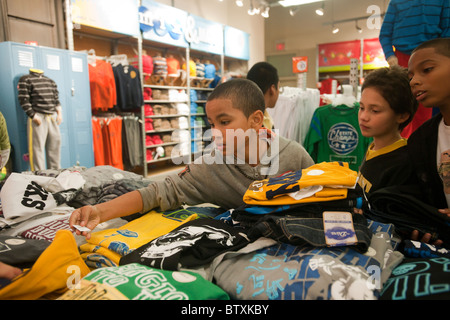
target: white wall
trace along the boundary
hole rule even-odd
[[[247,15],[248,5],[240,8],[235,5],[234,1],[226,0],[222,1],[216,0],[157,0],[157,2],[167,5],[172,5],[177,8],[195,15],[199,16],[208,20],[216,22],[236,28],[250,34],[250,58],[248,63],[249,67],[259,61],[265,60],[265,31],[264,33],[265,25],[265,19],[260,16],[251,16]]]

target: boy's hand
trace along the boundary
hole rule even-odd
[[[11,266],[7,264],[0,262],[0,278],[11,280],[13,279],[22,273],[22,270],[16,267]]]
[[[432,237],[430,233],[427,233],[422,236],[422,239],[419,239],[419,234],[418,230],[414,230],[411,235],[411,240],[420,241],[420,242],[429,243]],[[447,215],[450,219],[450,209],[448,208],[444,209],[439,209],[438,211],[441,213]],[[442,240],[437,240],[432,243],[432,244],[436,246],[442,246],[443,242]]]
[[[37,114],[35,114],[32,120],[37,126],[41,125],[42,121],[39,115]]]
[[[419,241],[424,243],[431,244],[437,246],[442,246],[443,242],[442,240],[436,240],[432,243],[430,243],[430,242],[432,235],[429,233],[424,234],[420,240],[419,237],[419,232],[418,230],[414,230],[411,235],[411,240]]]
[[[390,56],[387,60],[388,63],[390,67],[398,65],[398,58],[394,55],[392,56]]]
[[[446,208],[447,209],[439,209],[439,212],[444,214],[448,216],[450,219],[450,209]]]
[[[81,232],[73,226],[75,225],[79,225],[83,227],[86,227],[92,230],[100,223],[100,213],[99,209],[95,206],[84,206],[84,207],[77,209],[73,211],[69,219],[69,226],[75,231],[77,235],[81,235],[85,236],[88,241],[90,239],[91,233],[86,231]]]

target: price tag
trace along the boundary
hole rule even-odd
[[[89,228],[78,225],[73,225],[74,228],[81,232],[91,232],[91,230]]]
[[[338,246],[347,246],[356,244],[358,242],[354,228],[352,216],[350,212],[335,212],[327,211],[323,212],[324,232],[327,245],[331,247]]]

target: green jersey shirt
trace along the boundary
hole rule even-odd
[[[344,105],[335,106],[331,105],[322,106],[316,109],[311,120],[311,124],[304,143],[305,148],[311,156],[315,163],[339,161],[348,162],[351,170],[358,171],[368,147],[372,141],[372,138],[366,138],[361,133],[358,121],[359,104],[356,104],[351,107]]]

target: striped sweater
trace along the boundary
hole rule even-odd
[[[390,2],[380,31],[379,40],[385,54],[386,59],[394,55],[393,46],[402,53],[410,55],[412,51],[420,44],[431,39],[441,37],[441,38],[450,37],[450,0],[391,0]]]
[[[18,99],[21,106],[26,113],[28,117],[33,118],[36,113],[50,114],[56,112],[56,108],[61,106],[60,105],[57,86],[55,82],[41,73],[32,71],[30,69],[30,73],[21,77],[18,83]]]

